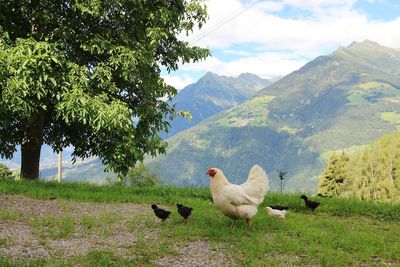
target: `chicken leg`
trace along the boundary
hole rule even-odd
[[[246,221],[249,227],[250,225],[251,227],[252,222],[252,218],[247,218]]]

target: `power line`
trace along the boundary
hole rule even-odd
[[[245,12],[255,5],[261,1],[254,1],[254,2],[245,7],[241,8],[236,11],[231,15],[222,20],[215,26],[211,29],[208,31],[206,31],[191,41],[190,40],[189,45],[191,45],[199,41],[208,35],[214,32],[226,24]]]

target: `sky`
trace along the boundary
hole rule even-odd
[[[188,41],[193,45],[209,48],[212,56],[201,62],[181,65],[178,71],[168,73],[162,70],[162,76],[167,83],[181,89],[190,84],[195,82],[208,71],[223,75],[234,77],[247,72],[256,74],[263,78],[272,79],[284,76],[298,69],[306,63],[321,55],[329,54],[341,47],[346,47],[354,41],[360,42],[367,39],[388,47],[400,48],[400,0],[271,0],[267,1],[259,0],[205,0],[208,9],[209,19],[201,29],[197,29],[189,36],[181,35],[181,39]]]

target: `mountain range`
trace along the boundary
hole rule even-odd
[[[167,154],[145,160],[146,164],[157,169],[164,183],[186,186],[207,186],[210,178],[204,174],[210,166],[222,169],[230,181],[239,183],[245,180],[249,169],[255,164],[261,165],[268,173],[273,190],[278,190],[280,182],[277,169],[287,171],[284,182],[285,191],[295,191],[314,192],[318,184],[318,177],[326,165],[326,161],[333,152],[345,150],[349,152],[362,150],[366,145],[383,136],[400,129],[400,50],[385,47],[371,41],[355,42],[328,55],[318,57],[292,73],[269,85],[270,81],[264,80],[252,74],[243,74],[235,78],[208,73],[197,82],[183,89],[173,100],[179,110],[190,110],[194,119],[189,123],[185,120],[171,122],[171,131],[164,137],[169,137]],[[102,173],[104,168],[97,158],[89,162],[67,169],[66,176],[74,180],[104,181],[109,174]],[[54,167],[51,173],[44,170],[50,176],[56,173]]]
[[[395,131],[400,124],[400,50],[384,47],[374,42],[366,41],[359,43],[355,42],[345,48],[340,48],[330,55],[318,57],[301,68],[258,92],[255,97],[237,106],[212,116],[197,125],[170,138],[167,154],[148,161],[149,166],[157,166],[162,179],[173,184],[196,186],[206,186],[210,182],[205,174],[208,167],[214,166],[220,168],[232,182],[243,182],[252,165],[259,164],[267,170],[273,189],[278,189],[279,181],[276,170],[280,169],[288,171],[285,181],[285,190],[314,192],[318,183],[317,178],[326,164],[325,159],[332,151],[356,149],[384,135]]]
[[[164,138],[170,137],[199,123],[208,117],[223,110],[233,107],[247,100],[255,95],[260,90],[271,84],[271,81],[263,79],[256,75],[249,73],[244,73],[236,77],[221,76],[208,71],[202,78],[200,78],[197,82],[187,86],[178,93],[173,99],[172,103],[176,105],[176,110],[181,110],[190,111],[192,118],[189,122],[186,118],[179,117],[170,122],[171,126],[168,133],[163,133]]]

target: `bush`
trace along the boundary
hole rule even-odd
[[[15,178],[12,171],[5,165],[0,163],[0,179],[15,179]]]
[[[158,171],[153,171],[143,163],[141,163],[134,167],[135,168],[130,168],[127,175],[124,180],[125,184],[129,186],[145,187],[146,186],[154,186],[161,181],[161,180],[157,172]]]

